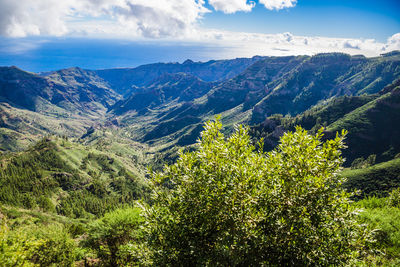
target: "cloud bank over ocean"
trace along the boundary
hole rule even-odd
[[[365,38],[355,36],[349,38],[332,36],[326,28],[326,35],[290,33],[292,31],[274,32],[274,24],[265,24],[265,28],[275,33],[260,33],[250,27],[245,30],[239,28],[241,21],[233,22],[231,29],[210,26],[209,20],[216,19],[219,23],[235,16],[256,16],[263,21],[269,16],[280,16],[291,19],[289,25],[297,24],[296,18],[287,13],[303,6],[308,1],[284,0],[261,0],[255,1],[239,0],[71,0],[2,0],[0,4],[0,64],[16,63],[32,60],[32,58],[53,57],[53,61],[68,61],[72,58],[81,58],[82,48],[92,44],[92,49],[88,48],[87,57],[90,57],[93,47],[98,47],[97,55],[88,59],[94,69],[105,64],[96,64],[101,58],[110,60],[107,55],[113,50],[116,58],[123,42],[127,48],[121,51],[132,51],[124,56],[131,59],[132,64],[153,62],[152,57],[135,52],[143,49],[145,42],[148,47],[144,50],[151,54],[160,54],[159,60],[178,61],[185,57],[199,60],[246,57],[257,55],[275,56],[290,55],[308,55],[327,52],[340,52],[373,56],[400,49],[400,33],[395,33],[383,39]],[[54,55],[52,46],[58,47],[59,52]],[[155,50],[168,51],[168,55],[161,54]],[[68,51],[68,57],[63,57],[63,51]],[[124,66],[129,64],[123,60],[119,63]],[[62,44],[70,46],[62,48]],[[310,16],[316,16],[314,11]],[[173,49],[174,44],[178,49]],[[78,60],[76,65],[82,61]]]

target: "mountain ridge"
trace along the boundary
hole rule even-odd
[[[12,108],[2,105],[3,121],[1,130],[6,137],[12,128],[14,138],[27,132],[39,134],[46,132],[57,134],[61,132],[57,120],[64,118],[64,127],[69,128],[68,135],[81,136],[90,128],[101,129],[111,126],[119,129],[120,134],[129,136],[136,141],[151,143],[164,149],[179,145],[189,145],[194,143],[199,134],[203,122],[219,114],[228,131],[237,123],[256,125],[263,122],[272,115],[277,113],[294,116],[302,113],[326,100],[343,96],[374,95],[400,76],[400,55],[395,53],[385,54],[379,57],[369,58],[338,53],[325,53],[312,56],[259,57],[242,59],[196,62],[188,60],[182,63],[158,63],[140,66],[136,68],[103,70],[85,70],[77,67],[39,74],[25,72],[16,68],[0,68],[0,96],[3,102],[10,104]],[[20,114],[22,123],[14,123],[14,114]],[[15,92],[21,92],[28,97],[20,99]],[[117,81],[124,84],[121,88],[116,88]],[[215,70],[213,81],[208,75]],[[11,72],[15,76],[5,75],[5,71]],[[29,113],[24,108],[39,114]],[[17,101],[29,101],[24,104]]]
[[[225,114],[232,120],[236,117],[236,121],[252,124],[260,123],[268,117],[276,113],[296,115],[327,99],[344,95],[372,94],[377,92],[400,76],[400,57],[396,55],[382,57],[368,58],[338,53],[329,53],[311,56],[267,57],[254,63],[234,78],[217,83],[204,95],[192,101],[181,103],[171,102],[169,108],[164,104],[155,109],[146,111],[140,114],[121,114],[121,120],[131,123],[145,114],[151,119],[148,123],[149,129],[154,125],[167,125],[165,120],[177,120],[182,117],[191,117],[196,118],[192,128],[200,121],[210,119],[212,114]],[[164,133],[172,134],[169,130],[154,127],[153,131],[159,129],[159,138],[167,137]],[[367,79],[359,79],[364,72]],[[177,127],[176,132],[184,129]],[[143,136],[138,138],[140,141]]]
[[[187,73],[209,82],[222,80],[231,78],[239,73],[253,63],[264,57],[255,56],[251,58],[240,58],[228,60],[212,60],[205,62],[195,62],[186,60],[184,63],[157,63],[142,65],[138,67],[134,68],[105,69],[95,71],[99,76],[108,81],[112,87],[117,88],[117,92],[124,95],[133,91],[132,86],[137,87],[146,86],[161,75],[167,73],[176,73],[180,72]]]

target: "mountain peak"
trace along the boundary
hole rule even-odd
[[[194,61],[190,60],[192,59],[188,59],[184,61],[183,64],[184,65],[194,64]]]

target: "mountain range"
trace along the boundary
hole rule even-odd
[[[0,203],[30,209],[37,203],[50,211],[73,218],[91,218],[139,198],[146,198],[149,193],[146,168],[161,169],[165,164],[175,160],[180,149],[194,149],[205,121],[220,115],[224,133],[230,134],[238,123],[249,125],[249,133],[255,144],[263,137],[265,152],[275,148],[285,131],[293,131],[299,125],[314,134],[324,126],[324,139],[333,139],[338,131],[347,130],[346,144],[348,148],[343,151],[345,171],[341,173],[347,180],[345,187],[350,190],[359,189],[362,197],[369,195],[386,195],[399,184],[400,154],[400,52],[393,52],[372,58],[336,53],[320,54],[313,56],[259,57],[204,62],[164,63],[151,64],[129,69],[85,70],[78,67],[43,73],[31,73],[15,67],[0,67],[0,181]]]
[[[326,135],[330,136],[344,127],[349,130],[348,142],[353,147],[346,155],[349,161],[371,154],[378,154],[378,160],[387,160],[400,151],[397,140],[399,111],[398,91],[400,75],[400,52],[392,52],[378,57],[351,56],[341,53],[329,53],[312,56],[258,57],[202,62],[186,61],[182,63],[159,63],[140,66],[135,68],[96,70],[83,70],[78,67],[43,73],[26,72],[16,67],[0,67],[0,148],[4,151],[21,151],[45,135],[60,135],[82,139],[89,138],[93,132],[112,128],[114,135],[150,145],[157,151],[167,151],[195,143],[205,121],[219,114],[228,133],[236,123],[251,124],[254,136],[264,136],[267,148],[273,148],[281,134],[299,124],[308,129],[314,129],[318,126],[326,126]]]

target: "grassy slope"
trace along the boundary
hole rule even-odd
[[[85,145],[59,138],[52,138],[43,140],[24,152],[4,154],[1,158],[0,183],[1,183],[0,202],[4,204],[55,212],[72,217],[86,217],[94,215],[99,215],[121,204],[130,202],[145,195],[146,189],[146,183],[144,179],[144,164],[141,157],[126,158],[126,154],[140,154],[137,147],[130,147],[126,146],[124,151],[120,145],[114,146],[105,143],[98,140],[91,145]]]
[[[379,252],[373,257],[369,257],[362,262],[359,266],[398,266],[400,262],[400,207],[391,206],[388,201],[388,198],[369,197],[354,203],[354,205],[357,209],[361,209],[358,217],[360,224],[367,224],[370,232],[372,230],[373,235],[371,236],[377,242],[371,247]]]
[[[399,158],[371,166],[367,168],[361,169],[357,169],[353,170],[347,169],[340,174],[348,179],[345,185],[347,189],[352,190],[356,189],[361,191],[361,196],[370,195],[377,195],[386,196],[392,189],[400,186],[400,158]]]

